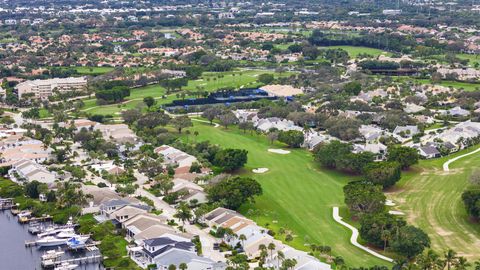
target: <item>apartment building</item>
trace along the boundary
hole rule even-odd
[[[44,80],[32,80],[21,83],[16,86],[16,91],[19,99],[26,94],[32,93],[34,98],[39,99],[46,99],[53,94],[55,90],[61,93],[72,91],[82,91],[86,89],[87,83],[87,79],[84,77],[71,77],[67,78],[56,78]]]

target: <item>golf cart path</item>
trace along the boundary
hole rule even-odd
[[[333,217],[335,221],[348,228],[352,231],[352,234],[350,240],[351,244],[363,250],[376,257],[384,260],[389,262],[393,262],[393,259],[390,258],[380,254],[372,250],[367,247],[361,245],[357,240],[359,236],[359,232],[356,228],[349,224],[343,221],[341,216],[339,214],[339,208],[337,207],[333,207]]]
[[[198,122],[206,123],[210,124],[210,123],[209,121],[193,118],[190,120]],[[220,125],[217,123],[213,123],[215,128],[218,128]]]
[[[480,148],[477,149],[471,152],[458,156],[454,158],[450,159],[443,164],[443,171],[449,171],[449,167],[450,163],[451,163],[460,159],[467,156],[474,154],[478,152],[480,152]]]

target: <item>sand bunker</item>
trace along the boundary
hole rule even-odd
[[[268,149],[268,152],[280,154],[289,154],[290,152],[291,151],[280,149]]]
[[[389,214],[396,215],[404,215],[406,214],[400,211],[396,211],[392,210],[388,212]]]
[[[386,206],[395,206],[396,204],[391,200],[386,200],[385,203]]]
[[[268,171],[270,169],[266,168],[259,168],[251,170],[254,172],[252,173],[264,173]]]

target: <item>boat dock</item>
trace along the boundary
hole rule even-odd
[[[13,198],[0,198],[0,210],[2,210],[11,209],[13,206],[14,205]]]
[[[27,223],[35,221],[40,222],[49,221],[53,218],[49,215],[45,216],[39,217],[19,217],[18,220],[21,223]]]
[[[94,251],[98,250],[97,244],[98,245],[102,242],[98,241],[92,241],[91,243],[82,245],[81,246],[76,248],[72,247],[68,247],[67,249],[69,250],[73,250],[73,251],[82,249],[86,249],[88,251]]]
[[[101,262],[103,260],[103,256],[100,254],[97,254],[89,256],[76,258],[61,260],[48,260],[42,261],[42,267],[47,268],[54,267],[65,263],[76,264],[80,265],[85,264]]]

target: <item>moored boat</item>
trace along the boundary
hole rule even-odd
[[[79,266],[75,264],[66,263],[62,263],[62,264],[55,267],[54,270],[68,270],[75,269]]]

